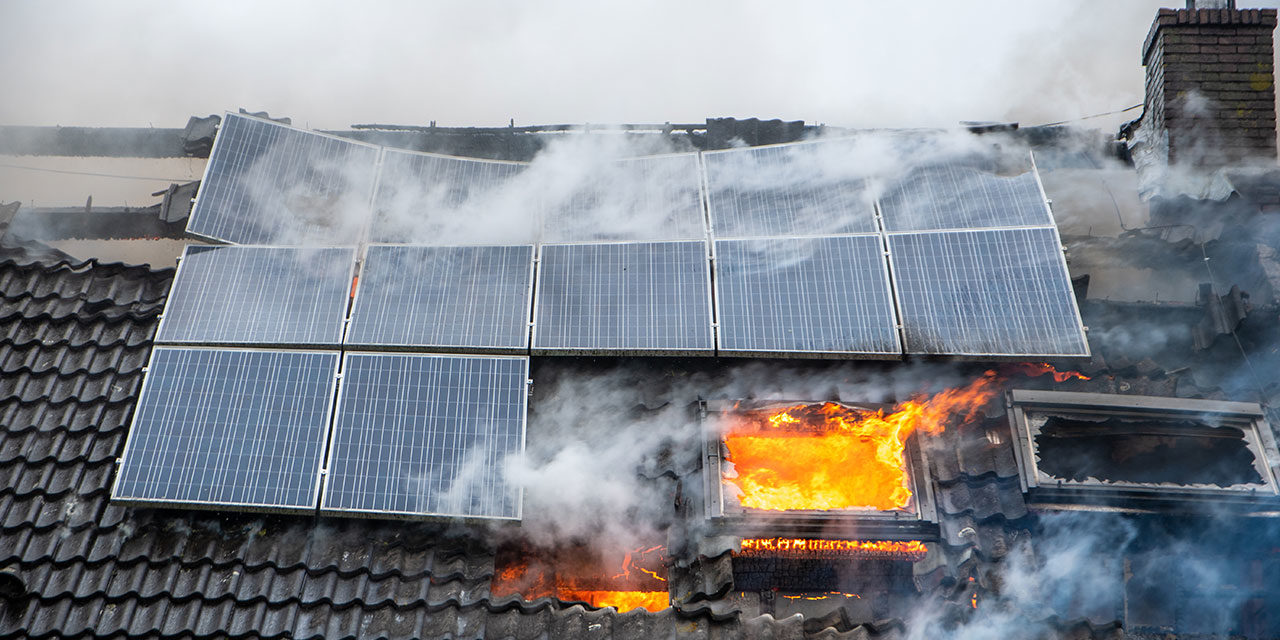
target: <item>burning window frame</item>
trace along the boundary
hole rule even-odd
[[[1087,509],[1140,512],[1155,510],[1178,510],[1197,506],[1236,509],[1280,516],[1280,454],[1262,408],[1256,403],[1198,400],[1164,397],[1030,390],[1010,390],[1006,396],[1009,420],[1022,489],[1030,498],[1030,507],[1056,509]],[[1040,468],[1037,437],[1041,433],[1037,420],[1046,415],[1076,417],[1086,420],[1104,418],[1170,420],[1169,430],[1175,435],[1181,421],[1210,419],[1213,424],[1241,430],[1246,448],[1254,457],[1252,465],[1262,479],[1262,483],[1243,483],[1224,487],[1216,485],[1142,482],[1089,478],[1082,480],[1065,479],[1050,475]]]
[[[904,442],[909,489],[913,492],[910,508],[890,510],[864,509],[774,511],[742,507],[725,494],[724,463],[728,454],[721,429],[722,420],[735,413],[764,412],[790,406],[823,403],[809,400],[770,400],[766,401],[706,401],[699,404],[699,418],[703,426],[703,512],[708,521],[738,536],[768,538],[780,536],[825,538],[832,534],[844,537],[855,534],[860,538],[882,540],[931,540],[937,538],[939,531],[935,496],[925,453],[918,441],[919,433],[911,433]],[[892,410],[893,405],[881,404],[835,402],[842,406],[865,411]]]

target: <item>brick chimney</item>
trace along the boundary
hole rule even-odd
[[[1273,60],[1273,34],[1277,21],[1277,9],[1236,9],[1234,0],[1188,0],[1186,9],[1159,9],[1143,47],[1143,63],[1146,68],[1145,106],[1142,125],[1156,138],[1150,141],[1167,154],[1167,163],[1211,170],[1228,165],[1276,160],[1276,117]]]

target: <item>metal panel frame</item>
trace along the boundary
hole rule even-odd
[[[296,127],[257,116],[226,111],[222,118],[201,177],[200,186],[192,202],[192,206],[184,228],[184,234],[189,237],[220,245],[240,245],[235,242],[189,230],[191,221],[199,210],[200,203],[213,163],[224,137],[221,135],[228,118],[244,118],[255,122],[268,124],[299,132],[354,144],[379,150],[368,199],[369,205],[365,221],[357,235],[358,238],[367,238],[372,216],[372,204],[380,176],[382,151],[386,148],[375,144],[322,132]],[[241,245],[245,246],[264,246],[262,245]]]
[[[580,356],[607,355],[660,356],[714,356],[716,352],[716,333],[717,329],[714,304],[714,292],[711,272],[712,266],[708,260],[705,240],[650,240],[642,241],[557,242],[553,243],[542,243],[538,245],[535,260],[537,267],[531,322],[530,355],[557,355]],[[631,245],[637,244],[703,244],[702,256],[704,265],[704,277],[707,288],[707,320],[710,331],[710,345],[705,349],[647,349],[621,348],[617,349],[588,347],[579,348],[557,347],[545,348],[536,346],[539,328],[538,317],[542,299],[544,267],[542,248],[546,246]]]
[[[818,236],[782,236],[739,238],[717,238],[710,241],[712,256],[712,266],[715,271],[713,298],[715,318],[715,342],[718,355],[728,357],[839,359],[895,360],[902,359],[905,342],[901,333],[901,321],[898,312],[896,292],[890,273],[890,266],[883,248],[883,237],[879,232]],[[889,293],[896,350],[882,352],[860,351],[773,350],[731,349],[723,347],[721,334],[724,317],[721,307],[723,297],[720,291],[722,280],[718,273],[719,265],[718,242],[764,242],[778,240],[809,240],[856,237],[876,238],[880,240],[882,250],[879,256],[884,283]]]
[[[1023,491],[1046,502],[1033,505],[1042,508],[1083,508],[1077,505],[1097,503],[1102,510],[1147,511],[1199,505],[1210,509],[1233,507],[1249,510],[1259,507],[1275,512],[1280,509],[1280,454],[1262,408],[1257,403],[1249,403],[1146,396],[1014,389],[1007,392],[1006,397],[1010,428]],[[1221,419],[1224,425],[1239,429],[1248,448],[1254,455],[1254,467],[1262,479],[1262,484],[1246,484],[1221,487],[1215,485],[1060,479],[1041,472],[1036,460],[1038,453],[1028,413],[1063,413],[1087,416],[1178,418],[1209,416]]]
[[[356,263],[360,260],[361,252],[354,246],[255,245],[224,244],[216,245],[199,245],[185,244],[175,272],[156,330],[154,342],[157,346],[224,347],[246,347],[251,350],[260,347],[266,349],[287,348],[326,349],[341,348],[345,336],[349,315],[350,299],[344,307],[342,315],[338,320],[338,341],[333,343],[296,343],[233,341],[187,340],[165,339],[161,337],[167,322],[167,311],[172,299],[173,286],[181,278],[189,252],[193,247],[205,250],[240,249],[279,249],[332,250],[347,249],[351,251],[352,258],[347,273],[346,282],[351,283],[355,276]]]
[[[334,355],[334,369],[326,396],[325,423],[319,431],[323,437],[319,459],[321,466],[316,468],[310,504],[304,507],[289,505],[267,505],[255,503],[171,500],[144,498],[120,497],[118,491],[123,476],[122,472],[132,450],[140,413],[135,405],[122,453],[116,460],[114,476],[109,494],[110,503],[140,507],[170,507],[205,510],[223,510],[229,507],[251,512],[290,514],[314,514],[319,500],[321,484],[324,474],[325,450],[332,427],[333,413],[337,406],[334,392],[339,380],[339,368],[342,362],[341,353],[336,351],[239,348],[229,349],[194,346],[177,346],[157,345],[148,357],[148,365],[144,370],[145,376],[137,396],[139,401],[146,395],[151,383],[150,371],[157,353],[162,349],[179,350],[195,350],[229,352],[330,354]]]
[[[452,520],[456,519],[519,522],[523,517],[524,484],[517,484],[516,516],[512,517],[504,516],[485,516],[414,512],[330,507],[326,506],[332,475],[333,459],[336,449],[339,411],[345,399],[346,384],[344,378],[338,385],[336,397],[331,406],[328,434],[328,450],[323,456],[323,466],[320,472],[323,480],[317,502],[319,515],[343,517],[364,517],[395,520]],[[425,358],[516,359],[523,361],[524,390],[521,394],[520,455],[524,455],[527,449],[528,410],[531,381],[530,376],[530,361],[528,356],[451,354],[437,353],[400,353],[368,351],[344,351],[339,359],[343,378],[348,370],[347,361],[352,356],[408,356]]]
[[[531,244],[499,245],[488,244],[470,245],[423,245],[392,243],[368,243],[360,254],[361,264],[361,276],[368,265],[368,249],[377,246],[406,247],[421,247],[431,249],[438,249],[482,247],[530,247],[529,280],[526,288],[525,301],[524,344],[518,347],[438,345],[416,345],[381,343],[358,343],[349,341],[350,332],[355,320],[363,286],[358,283],[351,302],[342,334],[342,347],[360,351],[377,352],[419,352],[427,350],[440,353],[473,354],[527,355],[532,342],[531,333],[532,323],[528,311],[535,302],[534,291],[538,258],[538,246]]]
[[[991,353],[950,351],[943,353],[924,352],[912,350],[906,340],[906,323],[902,313],[902,303],[895,275],[892,290],[895,306],[899,314],[899,323],[902,328],[902,343],[905,355],[941,356],[955,356],[959,359],[998,360],[1024,361],[1028,358],[1083,359],[1091,357],[1091,349],[1074,291],[1071,287],[1071,276],[1056,226],[1028,226],[1026,227],[1006,227],[966,229],[939,231],[884,232],[886,258],[896,275],[897,267],[889,238],[897,236],[907,236],[990,232],[995,231],[1038,230],[1050,230],[1058,248],[1057,260],[1068,286],[1067,293],[1084,349],[1083,353],[1056,354],[1046,353]]]

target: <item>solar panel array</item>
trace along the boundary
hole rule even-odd
[[[439,247],[388,245],[373,245],[368,248],[346,343],[352,345],[431,347],[495,351],[523,351],[528,348],[534,250],[533,245]]]
[[[807,238],[780,238],[715,241],[717,273],[716,288],[718,307],[720,350],[758,354],[796,353],[853,354],[897,356],[901,351],[880,238],[876,235]]]
[[[157,341],[164,343],[277,345],[339,345],[341,341],[356,253],[354,248],[309,248],[221,246],[188,246],[176,274],[157,335]]]
[[[523,453],[527,394],[528,359],[497,356],[457,356],[348,353],[345,357],[343,384],[338,406],[322,508],[326,511],[397,515],[428,515],[520,519],[521,486],[508,475],[508,461]]]
[[[334,352],[245,350],[158,347],[154,348],[112,495],[123,502],[208,506],[246,506],[278,510],[314,510],[337,375],[338,354]]]
[[[708,265],[704,242],[655,242],[647,243],[544,244],[540,258],[533,342],[535,352],[684,353],[714,351]]]
[[[226,113],[219,131],[187,227],[189,234],[236,244],[291,244],[352,245],[358,242],[365,226],[381,148],[337,137],[303,131],[263,119]]]

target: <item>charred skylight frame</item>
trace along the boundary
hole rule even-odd
[[[1227,510],[1280,517],[1280,453],[1262,407],[1256,403],[1201,400],[1164,397],[1030,390],[1012,390],[1007,393],[1007,405],[1022,489],[1029,496],[1029,506],[1053,509],[1078,509],[1135,512]],[[1082,480],[1058,478],[1044,471],[1036,438],[1050,416],[1098,422],[1106,419],[1164,421],[1169,423],[1148,435],[1213,438],[1204,430],[1225,427],[1238,430],[1249,453],[1253,455],[1252,470],[1257,472],[1260,482],[1245,482],[1224,486],[1203,483],[1143,482],[1128,480],[1103,480],[1091,476]]]
[[[882,540],[935,540],[939,533],[936,501],[926,453],[918,441],[919,433],[912,433],[905,441],[908,487],[912,492],[912,501],[907,509],[881,510],[869,507],[834,510],[794,510],[778,511],[744,508],[730,496],[726,496],[723,464],[728,454],[721,428],[723,419],[732,419],[731,415],[769,411],[797,405],[821,404],[825,401],[797,400],[751,400],[733,401],[702,401],[699,406],[699,419],[703,427],[703,505],[705,518],[724,533],[744,537],[856,538]],[[885,404],[836,402],[840,406],[869,411],[892,408]]]

